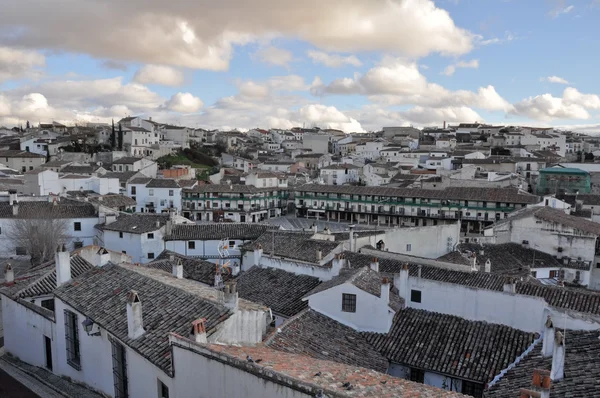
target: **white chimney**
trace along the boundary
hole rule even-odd
[[[402,298],[407,302],[409,297],[409,269],[407,264],[404,264],[401,269],[398,275],[394,279],[394,283],[396,288],[398,289],[399,295]]]
[[[128,293],[127,300],[127,315],[128,337],[131,339],[135,339],[139,337],[145,333],[143,326],[142,308],[142,304],[137,292],[132,290]]]
[[[235,281],[230,281],[225,285],[224,290],[224,305],[228,308],[233,310],[237,310],[238,303],[238,299],[237,284]]]
[[[371,262],[370,264],[370,268],[374,271],[379,272],[379,265],[378,258],[374,257]]]
[[[486,273],[490,273],[491,271],[491,263],[490,259],[487,259],[485,263],[485,271]]]
[[[98,250],[97,254],[99,257],[98,263],[95,265],[99,266],[103,266],[107,264],[110,260],[110,253],[103,247],[102,247]]]
[[[10,263],[7,263],[5,269],[5,283],[10,284],[14,282],[14,272]]]
[[[192,322],[192,338],[195,342],[203,344],[207,344],[206,323],[206,318],[202,318]]]
[[[477,271],[477,258],[475,253],[472,254],[471,263],[471,270],[473,271]]]
[[[345,268],[346,262],[346,261],[345,257],[343,253],[339,253],[337,254],[336,254],[332,262],[331,275],[334,276],[338,276],[341,270],[341,269]]]
[[[551,377],[552,381],[561,380],[564,376],[565,347],[565,340],[564,336],[560,331],[556,331],[555,334],[554,347],[552,359]]]
[[[503,291],[507,293],[515,294],[516,292],[516,282],[513,278],[506,280],[503,287]]]
[[[546,321],[544,324],[544,330],[542,352],[543,357],[552,357],[554,349],[555,331],[552,320],[549,314]]]
[[[15,203],[16,203],[18,199],[17,192],[16,190],[9,190],[9,203],[11,206]]]
[[[350,225],[349,228],[349,234],[350,250],[351,252],[355,252],[356,250],[356,244],[355,242],[353,230],[355,226],[354,225]]]
[[[418,278],[421,279],[422,273],[422,266],[420,263],[418,266]]]
[[[316,252],[316,257],[318,262],[320,262],[322,259],[322,251],[321,249],[317,249]]]
[[[384,278],[382,279],[381,288],[381,299],[382,299],[384,303],[389,304],[390,284],[390,282],[388,278]]]
[[[19,211],[19,207],[18,202],[14,202],[12,206],[13,214],[13,216],[18,216]]]
[[[261,260],[262,258],[263,250],[261,245],[259,244],[257,244],[254,249],[254,265],[260,265]]]
[[[314,223],[312,227],[313,231],[313,233],[316,233],[314,234],[318,233],[318,227],[316,223]]]
[[[173,263],[172,267],[172,271],[173,275],[174,276],[178,279],[183,279],[183,267],[182,262],[180,258],[179,258]]]
[[[57,251],[55,257],[56,277],[57,287],[71,280],[72,276],[71,276],[70,253],[66,249],[65,244],[57,246]]]

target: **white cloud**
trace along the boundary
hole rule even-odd
[[[184,80],[184,76],[182,72],[172,67],[161,65],[145,65],[136,72],[133,78],[134,81],[141,84],[154,84],[168,86],[179,86],[183,84]]]
[[[541,79],[542,81],[546,81],[551,83],[562,84],[569,84],[569,83],[566,79],[556,76],[549,76]]]
[[[557,18],[561,15],[570,13],[575,7],[574,5],[564,6],[563,5],[564,1],[560,1],[558,5],[549,12],[548,15],[552,18]]]
[[[293,60],[293,55],[290,51],[283,49],[271,46],[260,49],[254,54],[258,59],[267,64],[278,66],[288,67],[290,62]]]
[[[357,57],[353,55],[347,56],[343,56],[336,54],[330,54],[325,52],[313,50],[309,50],[307,53],[308,57],[312,59],[314,63],[318,64],[322,64],[328,67],[333,68],[337,68],[348,65],[354,66],[358,67],[362,65],[361,61]]]
[[[360,123],[356,120],[347,116],[336,108],[332,106],[327,106],[319,104],[312,104],[303,107],[299,110],[299,114],[302,119],[320,126],[336,129],[339,129],[348,132],[360,132],[364,131]]]
[[[356,52],[365,51],[381,51],[417,57],[435,53],[455,55],[465,54],[472,49],[474,36],[466,30],[457,27],[447,11],[437,7],[433,0],[406,0],[400,1],[308,0],[301,2],[289,0],[267,0],[256,3],[243,0],[202,1],[192,2],[188,1],[136,0],[127,1],[109,0],[98,2],[59,0],[51,2],[44,0],[5,0],[0,18],[0,25],[13,34],[4,38],[5,45],[83,53],[97,58],[215,70],[227,69],[235,46],[276,37],[291,38],[305,41],[324,51]]]
[[[476,59],[474,59],[470,61],[460,61],[454,64],[447,66],[443,72],[441,73],[447,76],[452,76],[455,72],[457,68],[468,68],[475,69],[479,68],[479,61]]]
[[[536,120],[545,121],[550,121],[554,119],[588,119],[591,117],[589,110],[600,110],[600,96],[593,94],[583,94],[574,88],[569,87],[564,90],[562,97],[555,97],[548,93],[527,98],[515,104],[513,113],[526,116]]]
[[[39,69],[45,65],[45,57],[41,54],[34,51],[24,50],[0,46],[0,84],[4,81],[26,78],[33,78],[37,77],[41,74],[41,70]]]
[[[194,96],[190,93],[180,93],[174,94],[165,104],[167,109],[177,112],[184,113],[191,113],[196,112],[202,108],[203,102],[199,98]]]
[[[297,75],[289,75],[285,76],[274,76],[262,82],[258,82],[251,80],[240,81],[236,82],[240,95],[244,97],[264,98],[276,93],[285,91],[289,92],[298,91],[304,91],[308,89],[302,77]]]

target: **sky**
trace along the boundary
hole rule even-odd
[[[161,122],[211,129],[290,128],[296,126],[316,126],[353,132],[376,131],[385,126],[433,126],[474,122],[509,125],[554,126],[584,132],[600,132],[600,79],[596,78],[600,57],[600,0],[300,0],[170,0],[2,0],[0,19],[0,126],[56,121],[65,123],[106,122],[137,114]]]

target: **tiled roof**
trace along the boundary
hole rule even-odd
[[[269,347],[281,351],[297,354],[307,355],[316,359],[329,360],[353,366],[358,366],[384,373],[387,371],[389,364],[385,357],[372,347],[361,333],[352,328],[342,324],[316,311],[309,309],[285,322],[265,343]]]
[[[600,315],[600,293],[583,289],[575,289],[524,282],[516,282],[516,293],[531,296],[543,298],[551,307],[563,308],[585,313]],[[482,272],[468,272],[426,265],[421,265],[421,277],[430,280],[495,291],[502,291],[506,280],[506,276]],[[407,264],[409,268],[409,276],[418,277],[418,263],[408,263],[380,256],[378,260],[380,272],[386,274],[395,274],[399,273],[403,265]],[[354,253],[346,251],[344,255],[352,268],[367,266],[371,263],[373,255]]]
[[[529,204],[538,203],[539,201],[537,196],[521,192],[516,188],[485,188],[463,187],[452,187],[441,190],[375,187],[320,185],[308,184],[296,188],[297,192],[335,193],[346,194],[371,195],[393,197],[408,197],[438,199],[483,201],[509,203],[518,203]]]
[[[108,195],[97,196],[93,196],[88,199],[91,203],[94,203],[111,208],[117,209],[121,207],[135,206],[137,203],[135,200],[127,196],[116,194],[106,194]]]
[[[184,179],[178,181],[179,186],[183,188],[190,188],[197,184],[199,182],[196,180],[190,180]]]
[[[363,368],[330,361],[316,359],[305,355],[293,354],[260,345],[253,347],[246,347],[212,344],[206,347],[214,353],[219,355],[220,359],[247,372],[264,377],[268,374],[272,375],[278,382],[296,386],[306,393],[314,395],[320,388],[326,397],[384,398],[404,398],[409,397],[430,398],[465,397],[460,393],[446,391],[427,385],[413,382],[396,377]],[[246,360],[247,356],[251,356],[254,360],[261,359],[259,363],[251,363]],[[348,384],[354,387],[350,390],[346,387]]]
[[[109,264],[102,267],[96,267],[55,290],[55,295],[64,302],[86,316],[161,369],[167,373],[171,374],[171,350],[167,335],[172,332],[188,336],[192,322],[200,318],[206,318],[207,334],[211,335],[217,326],[232,314],[226,307],[209,301],[182,289],[168,285],[157,280],[134,271],[132,267]],[[129,339],[128,332],[126,307],[128,291],[136,290],[142,303],[143,320],[146,332],[136,339]]]
[[[286,189],[276,187],[258,188],[254,186],[250,185],[230,184],[232,185],[224,184],[208,184],[200,185],[200,184],[192,188],[184,189],[184,192],[207,193],[255,193],[264,192],[281,191]]]
[[[253,240],[258,238],[268,230],[276,230],[277,228],[269,225],[263,224],[233,223],[215,223],[211,224],[184,224],[174,225],[171,234],[165,237],[165,241],[174,240],[218,240],[226,238],[238,240]]]
[[[146,177],[138,177],[133,179],[127,184],[138,185],[136,184],[141,184],[145,185],[152,181],[152,178]]]
[[[153,179],[145,186],[148,188],[180,188],[180,187],[177,181],[172,179]]]
[[[293,316],[308,307],[307,301],[302,301],[302,297],[321,283],[319,278],[306,275],[299,275],[279,269],[271,268],[262,268],[258,266],[254,266],[237,277],[237,287],[240,297],[258,303],[260,303],[270,308],[276,313],[289,317]]]
[[[346,268],[341,270],[339,275],[329,280],[324,282],[304,296],[307,297],[343,284],[349,283],[366,292],[375,296],[379,297],[381,296],[382,278],[378,272],[374,271],[369,266],[351,269]]]
[[[109,171],[102,176],[105,178],[118,178],[120,183],[123,184],[130,180],[131,179],[140,172],[133,171],[117,172],[111,172]]]
[[[538,207],[534,207],[522,209],[514,213],[509,217],[497,222],[496,225],[500,225],[531,216],[546,221],[561,224],[582,232],[600,236],[600,223],[598,223],[567,214],[562,210],[549,207],[540,206]]]
[[[567,330],[565,340],[564,379],[552,381],[550,391],[550,397],[583,397],[596,398],[600,397],[600,343],[598,331],[575,331]],[[552,357],[543,358],[541,354],[542,344],[540,343],[536,348],[513,368],[507,372],[504,376],[485,393],[485,398],[511,398],[516,396],[521,388],[530,389],[534,369],[551,370],[552,366]]]
[[[156,231],[166,224],[166,223],[169,218],[169,215],[146,214],[141,214],[125,215],[123,214],[117,218],[117,220],[107,225],[99,225],[99,228],[106,231],[115,231],[139,234]],[[161,224],[157,227],[157,222]]]
[[[183,267],[183,278],[190,279],[214,287],[216,270],[216,264],[204,260],[188,257],[171,251],[165,250],[158,256],[156,260],[142,265],[149,268],[160,269],[171,274],[174,266],[180,260]],[[222,276],[222,280],[225,281],[232,279],[231,275],[225,272]],[[170,256],[174,256],[174,260],[170,260]]]
[[[101,166],[97,166],[87,165],[86,166],[80,165],[68,165],[66,166],[60,170],[61,173],[78,174],[92,174],[97,170],[102,167]]]
[[[113,165],[116,164],[129,164],[131,165],[141,160],[142,160],[142,158],[130,157],[124,157],[113,161]]]
[[[318,250],[321,250],[321,255],[323,259],[329,254],[340,247],[344,243],[315,239],[311,239],[313,233],[308,233],[289,231],[267,231],[254,241],[252,245],[248,245],[251,251],[257,243],[263,247],[263,255],[268,256],[272,255],[294,260],[298,260],[315,264],[321,263],[317,256]]]
[[[395,315],[392,326],[387,334],[364,333],[368,341],[391,362],[415,368],[478,382],[484,384],[491,380],[524,352],[535,341],[535,335],[505,326],[477,321],[470,321],[459,317],[421,310],[406,308]]]
[[[44,158],[47,156],[39,154],[25,151],[17,150],[0,150],[0,158]]]
[[[62,219],[77,218],[94,218],[98,216],[92,204],[75,202],[71,201],[67,202],[64,199],[54,203],[46,201],[23,201],[18,203],[18,212],[17,216],[13,216],[13,207],[7,202],[0,203],[0,219],[8,218],[23,219],[51,218],[54,219],[58,218]]]

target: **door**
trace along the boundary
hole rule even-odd
[[[51,340],[49,337],[45,336],[44,337],[45,354],[46,360],[46,368],[51,371],[52,371],[53,367],[52,360],[52,353]]]

